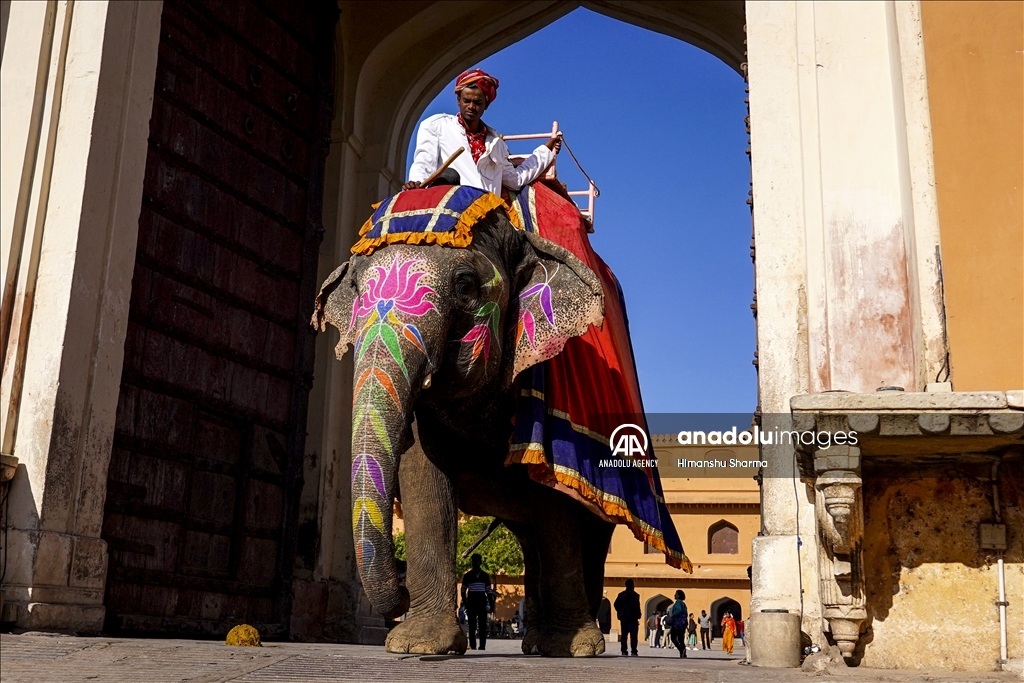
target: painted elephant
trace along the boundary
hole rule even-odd
[[[390,632],[385,646],[390,652],[463,653],[468,643],[457,621],[455,561],[458,512],[498,518],[516,535],[524,550],[528,633],[523,652],[560,656],[590,656],[604,652],[604,639],[594,622],[602,598],[604,563],[613,527],[565,494],[531,480],[524,465],[505,466],[515,404],[513,381],[520,371],[559,353],[568,338],[582,334],[592,324],[601,325],[604,303],[601,283],[592,271],[567,250],[534,234],[516,230],[502,211],[493,211],[473,228],[472,245],[462,248],[433,245],[390,244],[342,265],[323,284],[313,323],[322,331],[328,322],[339,329],[338,358],[354,346],[352,512],[356,559],[364,590],[379,613],[392,619],[408,611],[409,617]],[[408,551],[407,583],[400,585],[392,542],[392,509],[395,496],[401,499]],[[414,415],[424,455],[410,448]]]

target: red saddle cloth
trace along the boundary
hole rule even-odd
[[[585,334],[568,340],[561,354],[520,374],[518,387],[516,423],[507,464],[527,464],[532,478],[571,495],[593,511],[611,521],[629,526],[637,538],[665,553],[668,564],[692,571],[666,506],[657,468],[602,466],[601,461],[614,460],[608,440],[614,429],[627,420],[642,427],[648,434],[622,294],[613,272],[592,248],[581,213],[568,196],[539,181],[509,198],[513,222],[569,250],[601,278],[605,297],[605,319],[601,328],[591,326]]]

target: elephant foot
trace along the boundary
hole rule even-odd
[[[392,628],[386,639],[385,650],[392,653],[429,654],[465,654],[467,647],[467,637],[453,617],[435,615],[431,616],[425,615],[412,617]]]
[[[521,648],[523,653],[529,655],[536,655],[540,654],[539,645],[541,639],[539,630],[535,629],[529,629],[523,638]]]
[[[551,657],[588,657],[597,656],[605,652],[605,639],[603,634],[592,622],[579,627],[562,629],[547,627],[542,627],[526,634],[524,638],[522,647],[524,654],[538,654]]]

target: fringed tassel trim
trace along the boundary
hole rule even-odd
[[[510,447],[510,451],[505,461],[505,465],[521,464],[532,465],[543,465],[547,468],[547,463],[543,447],[538,444],[515,444]]]
[[[465,248],[471,244],[472,237],[467,227],[464,234],[453,232],[390,233],[374,238],[363,238],[350,249],[353,254],[370,255],[377,249],[392,244],[407,244],[411,245],[432,244],[456,248]]]
[[[579,493],[586,501],[595,506],[609,518],[628,526],[636,538],[663,553],[669,565],[689,573],[693,571],[691,562],[686,555],[667,547],[661,534],[652,527],[634,516],[628,508],[615,500],[611,500],[592,484],[577,473],[567,468],[553,469],[547,461],[543,447],[539,444],[513,444],[504,464],[527,464],[530,477],[539,483],[550,485],[556,482],[572,489]]]
[[[492,211],[500,207],[508,213],[508,208],[501,198],[490,192],[481,196],[461,212],[459,219],[451,231],[439,232],[410,232],[388,233],[375,237],[365,237],[373,229],[374,221],[372,216],[362,226],[359,233],[362,237],[351,249],[352,254],[369,255],[382,246],[393,244],[434,244],[456,248],[467,248],[472,242],[472,227],[487,216]]]
[[[558,471],[552,471],[553,475],[558,482],[577,491],[588,500],[595,504],[608,516],[623,523],[630,528],[636,538],[655,548],[664,554],[669,565],[682,570],[688,573],[692,573],[692,564],[686,556],[667,547],[662,536],[651,527],[635,517],[629,509],[619,503],[606,499],[597,488],[581,477]]]
[[[523,231],[525,228],[518,210],[512,205],[505,203],[505,209],[510,221],[518,231]]]

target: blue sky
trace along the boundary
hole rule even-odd
[[[747,196],[750,169],[746,154],[744,84],[740,76],[717,58],[688,44],[580,8],[542,30],[476,64],[501,80],[497,99],[483,116],[486,123],[507,135],[548,131],[557,119],[569,145],[603,194],[596,202],[593,246],[618,276],[624,290],[645,408],[649,412],[752,412],[756,405],[756,376],[751,361],[756,344],[752,314],[753,269],[749,256],[751,228]],[[573,191],[587,186],[564,148],[558,159],[558,175]],[[421,117],[457,110],[450,85],[429,104]],[[528,151],[533,145],[510,143],[513,152]]]

